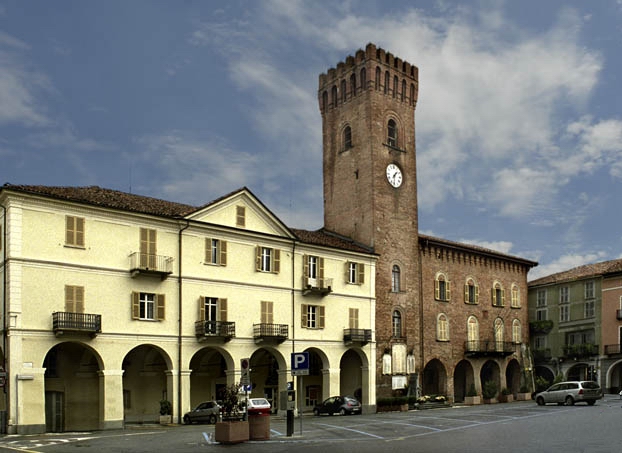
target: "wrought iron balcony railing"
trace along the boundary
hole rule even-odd
[[[276,324],[262,323],[260,324],[254,324],[254,339],[256,343],[258,343],[271,340],[280,343],[284,341],[288,338],[288,324]]]
[[[607,355],[621,354],[622,352],[622,345],[618,344],[613,344],[611,345],[605,345],[604,348],[604,353]]]
[[[499,356],[501,357],[510,355],[514,353],[519,345],[513,342],[509,342],[492,340],[470,340],[465,342],[465,354],[470,357]]]
[[[231,338],[235,337],[235,322],[217,321],[208,321],[203,320],[195,322],[195,335],[200,340],[204,340],[208,338],[222,338],[225,342],[231,340]]]
[[[303,286],[302,291],[303,295],[317,295],[324,296],[332,292],[333,278],[317,278],[303,277]]]
[[[598,345],[593,344],[589,343],[580,344],[568,345],[563,346],[563,356],[567,358],[575,358],[587,357],[599,354],[599,349]]]
[[[173,258],[169,256],[158,255],[135,252],[129,256],[130,260],[130,271],[133,277],[134,277],[140,274],[145,274],[158,275],[164,280],[168,275],[172,274],[173,268],[172,264],[173,262]]]
[[[66,333],[84,333],[93,337],[100,333],[101,333],[101,315],[97,314],[92,314],[65,312],[55,312],[52,314],[53,328],[55,335],[60,336]]]
[[[344,344],[350,344],[357,343],[362,346],[367,344],[371,341],[372,337],[372,333],[371,329],[344,329]]]

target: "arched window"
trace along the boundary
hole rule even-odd
[[[388,94],[390,82],[390,74],[387,70],[385,73],[384,93],[384,94]]]
[[[328,106],[328,95],[327,91],[324,91],[322,97],[322,108],[324,112],[325,112]]]
[[[448,319],[445,314],[442,313],[437,316],[437,341],[449,341],[449,328]]]
[[[491,294],[492,304],[493,306],[502,307],[504,306],[505,297],[504,290],[500,283],[499,282],[495,282],[492,289]]]
[[[345,103],[347,99],[346,85],[346,81],[342,79],[341,84],[341,93],[342,103]]]
[[[474,279],[472,278],[468,278],[465,284],[464,293],[464,302],[468,304],[478,304],[479,292],[479,288]]]
[[[392,329],[393,337],[397,338],[401,338],[402,336],[402,318],[401,314],[399,310],[394,310],[392,316]]]
[[[338,95],[337,90],[337,88],[334,84],[331,90],[331,100],[333,108],[336,108],[337,106]]]
[[[407,85],[405,80],[402,80],[402,87],[401,91],[400,96],[401,101],[404,101],[406,94],[406,89]]]
[[[360,83],[361,89],[362,91],[366,90],[366,83],[367,85],[366,78],[366,69],[364,68],[362,68],[360,72]]]
[[[415,103],[415,85],[411,83],[410,88],[410,101],[411,105],[414,105]]]
[[[469,351],[479,351],[479,324],[477,318],[474,316],[470,316],[467,321],[467,340],[468,344],[467,349]]]
[[[396,120],[391,119],[388,121],[387,138],[387,143],[389,146],[396,147],[398,146],[398,138],[397,125],[395,121]]]
[[[343,149],[344,151],[350,149],[352,146],[352,139],[351,128],[349,125],[344,128],[343,133]]]
[[[393,265],[392,270],[392,292],[400,292],[401,284],[400,279],[401,277],[400,272],[400,267],[397,265]]]
[[[515,344],[519,344],[522,343],[522,333],[521,324],[519,320],[518,319],[514,319],[512,323],[512,340]]]
[[[435,280],[435,299],[441,301],[450,301],[450,283],[445,275],[441,273],[437,273]]]
[[[511,289],[511,307],[514,308],[520,308],[520,297],[519,288],[517,284],[512,284]]]
[[[351,94],[352,97],[356,96],[357,92],[356,81],[356,75],[353,73],[350,78]]]
[[[381,89],[380,88],[381,71],[380,67],[378,67],[376,68],[375,85],[375,89],[377,90]]]
[[[398,87],[398,77],[396,76],[394,76],[393,81],[393,90],[392,97],[395,98],[397,97]]]
[[[497,318],[494,322],[494,327],[495,349],[496,351],[501,352],[504,350],[504,327],[502,318]]]

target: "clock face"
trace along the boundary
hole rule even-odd
[[[386,171],[386,176],[388,181],[393,187],[397,188],[401,186],[403,177],[402,178],[402,173],[400,169],[397,165],[392,163],[387,166]]]

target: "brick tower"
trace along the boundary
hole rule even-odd
[[[377,396],[387,396],[407,383],[415,384],[420,365],[420,261],[418,251],[417,195],[414,115],[418,92],[418,68],[369,43],[364,50],[360,50],[319,77],[319,100],[323,129],[324,227],[368,246],[380,255],[376,270],[376,307],[375,334],[377,355],[376,370]]]

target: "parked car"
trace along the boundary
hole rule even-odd
[[[602,390],[598,383],[591,381],[568,381],[555,384],[546,390],[535,395],[535,400],[539,406],[549,403],[556,403],[560,405],[565,405],[569,406],[573,405],[577,402],[585,402],[589,405],[594,405],[597,400],[603,397]]]
[[[355,398],[348,396],[333,396],[325,400],[320,404],[316,405],[313,410],[315,416],[325,413],[332,415],[337,412],[341,415],[361,414],[362,410],[361,403]]]
[[[207,401],[199,404],[196,408],[191,411],[186,413],[183,417],[183,421],[185,424],[200,423],[205,422],[213,424],[217,422],[220,415],[221,409],[220,405],[214,401]]]
[[[250,415],[257,414],[255,415],[264,414],[269,414],[271,411],[271,405],[269,401],[265,398],[248,398],[248,414]]]

